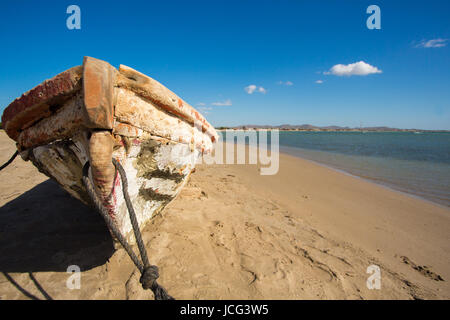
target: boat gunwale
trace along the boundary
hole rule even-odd
[[[3,127],[10,138],[18,142],[19,138],[20,132],[29,128],[46,118],[52,117],[60,109],[64,106],[67,101],[77,94],[80,90],[83,91],[83,72],[85,65],[70,68],[41,83],[23,94],[8,105],[3,112],[2,119]],[[177,98],[176,104],[170,105],[157,100],[156,106],[166,111],[171,115],[179,118],[193,125],[201,124],[201,133],[208,135],[212,142],[216,142],[218,137],[215,130],[199,112],[159,82],[131,68],[121,65],[118,70],[112,67],[116,73],[113,86],[117,88],[123,87],[117,81],[120,77],[128,78],[122,74],[121,69],[125,68],[143,76],[149,79],[163,89],[165,93]],[[131,87],[126,86],[127,89],[144,98],[149,98]],[[55,103],[51,104],[55,100],[61,100],[56,103],[58,107],[54,108]],[[50,112],[53,106],[55,112]]]

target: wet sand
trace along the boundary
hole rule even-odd
[[[200,165],[179,196],[147,225],[143,233],[151,262],[159,266],[161,276],[159,281],[176,299],[450,299],[450,209],[421,200],[289,155],[281,154],[279,174],[271,176],[260,176],[257,165]],[[152,299],[152,293],[141,289],[137,272],[123,249],[115,251],[105,225],[98,214],[71,197],[29,163],[18,158],[0,174],[0,299]],[[365,282],[369,276],[366,271],[370,265],[378,265],[381,271],[381,290],[369,290]],[[67,289],[66,282],[70,275],[66,271],[69,264],[81,267],[81,289]],[[15,150],[14,143],[0,130],[0,163],[4,163]]]

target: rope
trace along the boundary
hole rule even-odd
[[[119,162],[114,159],[112,159],[113,164],[120,175],[122,183],[122,190],[130,218],[142,262],[139,259],[121,233],[98,197],[92,183],[88,177],[88,173],[90,165],[89,161],[86,162],[83,168],[83,175],[82,179],[88,193],[96,209],[102,216],[111,231],[126,251],[135,265],[141,273],[140,282],[144,289],[151,289],[154,294],[156,300],[174,300],[161,285],[160,286],[157,282],[159,275],[157,266],[150,264],[145,247],[143,242],[135,212],[128,194],[128,184],[125,171]]]
[[[19,152],[17,149],[16,151],[10,159],[4,164],[0,167],[0,171],[7,167],[10,163],[12,163],[15,158],[16,158],[19,153]]]

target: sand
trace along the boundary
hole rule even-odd
[[[273,176],[260,176],[257,165],[200,165],[180,195],[145,227],[143,234],[151,262],[160,266],[160,282],[176,299],[450,299],[450,209],[398,192],[299,158],[280,154],[280,172]],[[29,163],[18,158],[0,174],[0,299],[152,299],[152,292],[140,289],[138,273],[122,248],[115,252],[107,229],[98,214],[71,197]],[[69,290],[66,283],[71,274],[66,272],[69,265],[78,265],[81,269],[81,289]],[[13,142],[0,130],[0,163],[4,163],[15,150]],[[381,269],[381,288],[369,290],[366,284],[369,275],[366,268],[375,264]]]

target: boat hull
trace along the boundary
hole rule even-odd
[[[217,135],[213,127],[194,109],[158,82],[130,68],[122,66],[117,70],[103,61],[86,57],[82,66],[73,68],[49,80],[15,100],[5,111],[2,118],[7,134],[16,141],[22,158],[30,161],[42,172],[54,180],[74,197],[87,204],[91,202],[82,182],[82,168],[88,160],[91,166],[89,174],[98,195],[119,229],[128,240],[133,242],[132,229],[122,191],[122,183],[112,163],[112,157],[122,164],[127,176],[129,195],[135,209],[139,225],[143,228],[153,215],[159,212],[176,197],[186,182],[200,157],[204,154],[211,152]]]

